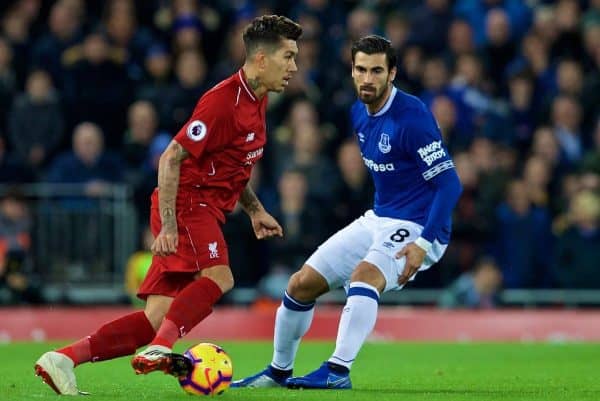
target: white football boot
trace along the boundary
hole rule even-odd
[[[43,381],[47,384],[59,395],[86,395],[89,393],[80,392],[77,387],[76,378],[74,372],[74,364],[72,360],[64,354],[55,351],[51,351],[43,354],[37,361],[35,365],[35,374],[42,377]]]

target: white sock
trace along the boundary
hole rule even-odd
[[[346,367],[350,369],[356,357],[364,342],[374,327],[377,318],[379,294],[376,288],[364,282],[352,282],[348,291],[347,301],[344,307],[340,320],[337,337],[335,350],[329,361]]]
[[[293,368],[295,358],[301,339],[308,330],[311,324],[314,314],[314,302],[308,303],[302,303],[294,299],[285,292],[282,303],[277,310],[276,317],[274,335],[274,350],[271,365],[275,368],[283,370],[289,370]]]

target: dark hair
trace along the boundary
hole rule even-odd
[[[275,15],[266,15],[255,18],[245,29],[243,35],[243,39],[247,53],[253,53],[259,45],[265,45],[275,47],[283,39],[290,39],[296,41],[302,33],[302,27],[298,24],[286,17]]]
[[[352,61],[354,64],[356,52],[362,52],[368,55],[383,53],[386,55],[387,62],[389,71],[397,65],[397,61],[396,49],[392,48],[391,41],[378,35],[369,35],[359,39],[353,43],[351,51]]]

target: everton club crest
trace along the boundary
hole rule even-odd
[[[382,133],[378,144],[378,147],[381,152],[385,154],[389,152],[390,152],[391,148],[389,135]]]

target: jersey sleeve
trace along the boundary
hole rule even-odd
[[[406,149],[417,164],[419,172],[425,181],[429,181],[444,171],[454,168],[454,164],[445,145],[442,140],[441,133],[433,116],[426,110],[415,112],[411,119],[407,122],[406,127],[407,131],[404,136]]]
[[[442,141],[441,134],[433,116],[428,111],[424,110],[414,114],[413,118],[407,123],[407,146],[417,164],[421,177],[436,189],[431,205],[429,214],[420,237],[430,245],[436,239],[446,223],[450,221],[452,211],[462,191],[461,185],[448,151]]]
[[[200,99],[188,121],[183,126],[176,135],[174,139],[188,151],[193,157],[198,158],[207,150],[211,150],[219,147],[225,144],[231,139],[235,129],[235,123],[233,111],[226,106],[218,94],[213,92],[205,95]]]

